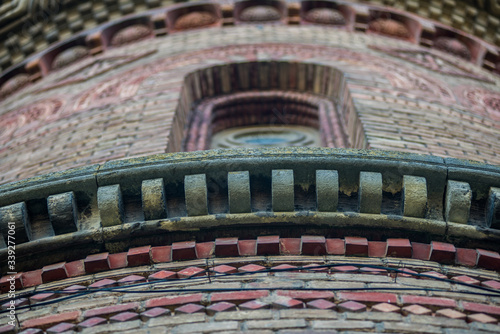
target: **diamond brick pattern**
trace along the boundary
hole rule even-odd
[[[481,285],[492,289],[499,290],[500,290],[500,283],[499,281],[491,280],[487,280],[489,281],[485,281],[481,282]]]
[[[324,266],[323,264],[313,263],[314,264],[310,264],[302,266],[303,269],[300,271],[306,272],[310,271],[317,272],[328,272],[329,270],[329,268]]]
[[[235,311],[236,309],[236,305],[232,303],[226,302],[221,302],[213,304],[206,308],[208,314],[214,314],[218,312]]]
[[[137,313],[131,312],[124,312],[120,313],[109,318],[110,322],[124,322],[134,320],[139,318],[139,316]]]
[[[366,311],[366,305],[363,304],[358,302],[352,301],[348,301],[337,305],[337,309],[340,311],[345,312],[362,312]]]
[[[420,278],[424,279],[433,279],[432,277],[438,278],[441,279],[445,279],[449,278],[445,275],[434,271],[429,271],[427,272],[423,272],[420,274],[424,275],[431,276],[431,278],[423,277]]]
[[[25,320],[21,325],[22,328],[39,327],[49,327],[56,324],[63,322],[73,322],[77,320],[80,316],[80,311],[74,311],[70,312],[65,312],[46,316],[40,317],[33,319]]]
[[[266,290],[253,290],[249,291],[245,291],[225,292],[211,293],[211,303],[222,301],[231,301],[235,302],[240,301],[245,301],[254,299],[263,298],[269,296],[270,291]]]
[[[432,311],[429,309],[419,305],[413,304],[415,305],[412,305],[406,306],[402,308],[402,313],[406,315],[410,314],[421,315],[428,315],[432,314]]]
[[[136,275],[131,275],[118,280],[118,285],[125,285],[138,283],[145,282],[146,280],[146,278],[142,276]]]
[[[157,272],[148,276],[148,280],[153,281],[151,280],[156,280],[173,279],[177,278],[177,273],[175,272],[162,270],[162,271]]]
[[[196,294],[191,294],[175,296],[170,296],[155,298],[148,300],[145,305],[147,309],[151,308],[165,306],[179,305],[184,304],[201,302],[203,295],[200,293]],[[213,302],[213,297],[212,300]],[[224,300],[226,299],[221,299]]]
[[[307,303],[307,306],[311,308],[326,310],[327,309],[333,309],[337,306],[335,304],[327,300],[323,299],[317,299]]]
[[[452,309],[441,309],[436,312],[436,316],[441,316],[453,319],[466,319],[467,316],[463,313]]]
[[[252,300],[247,302],[246,302],[239,305],[239,308],[242,310],[256,310],[260,309],[267,308],[271,305],[270,304],[257,300]]]
[[[451,278],[451,279],[455,281],[473,285],[480,285],[481,282],[478,280],[465,275],[460,275],[462,276],[455,276]]]
[[[79,323],[77,326],[78,328],[82,330],[88,328],[89,328],[103,324],[107,323],[107,319],[100,317],[91,317],[93,318],[89,318],[84,321]]]
[[[287,264],[280,264],[282,265],[275,266],[270,269],[275,270],[283,272],[290,272],[294,270],[292,269],[297,269],[297,266],[295,266]]]
[[[102,279],[89,285],[89,288],[96,288],[94,289],[110,287],[118,285],[116,284],[118,283],[114,280],[110,279]]]
[[[391,312],[399,312],[400,308],[397,306],[392,304],[386,303],[381,303],[374,305],[371,310],[373,311],[380,312],[390,313]]]
[[[139,308],[140,304],[136,302],[130,303],[124,304],[114,305],[88,310],[84,312],[84,318],[101,317],[106,317],[111,315],[125,312],[130,311],[134,311]]]
[[[206,309],[202,306],[197,304],[193,304],[191,303],[182,306],[175,309],[175,313],[182,314],[190,314],[200,312],[202,312]]]
[[[467,316],[467,321],[470,322],[477,322],[489,324],[495,324],[498,322],[497,319],[486,314],[482,313],[478,313],[474,314],[471,314]]]
[[[159,307],[155,307],[155,308],[150,309],[141,313],[140,316],[143,321],[147,321],[149,319],[159,317],[164,315],[168,315],[170,314],[170,310],[163,308]]]
[[[14,305],[17,307],[18,307],[30,304],[29,303],[29,300],[26,298],[16,298],[14,301]],[[9,301],[3,304],[2,305],[2,309],[7,309],[11,304],[11,302]]]
[[[37,294],[31,297],[30,296],[30,301],[33,303],[50,300],[56,297],[56,294],[52,293],[39,293],[41,294]]]
[[[177,274],[179,278],[188,278],[197,276],[201,276],[205,275],[205,270],[201,268],[195,267],[188,267],[178,272]]]
[[[212,267],[212,272],[216,274],[232,274],[238,272],[238,269],[235,267],[227,265],[220,265],[213,268]]]
[[[365,267],[363,267],[359,269],[360,272],[365,273],[373,274],[378,275],[387,275],[387,270],[379,268]]]
[[[359,270],[359,268],[355,266],[347,265],[345,266],[337,266],[331,267],[332,272],[355,272]]]
[[[250,265],[246,265],[239,268],[238,269],[239,272],[256,272],[261,271],[266,269],[267,268],[259,265],[253,264],[248,264]]]
[[[76,292],[87,289],[88,288],[82,285],[71,285],[71,286],[65,288],[62,290],[68,293],[75,292]]]
[[[69,331],[75,327],[75,325],[70,323],[63,322],[51,327],[46,330],[47,334],[54,334],[61,333]]]
[[[274,300],[272,305],[276,308],[280,309],[297,308],[302,308],[304,307],[304,303],[302,301],[291,298],[283,297],[279,297],[275,301]]]

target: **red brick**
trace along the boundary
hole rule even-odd
[[[148,280],[158,280],[169,279],[173,279],[177,278],[177,272],[167,271],[162,270],[162,271],[157,272],[148,276]]]
[[[200,259],[205,259],[213,257],[214,253],[214,249],[215,243],[213,242],[206,242],[202,243],[197,243],[196,245],[196,249],[197,257]]]
[[[204,276],[205,274],[205,270],[201,268],[197,267],[189,267],[177,272],[178,277],[181,278],[187,278],[199,276]]]
[[[464,283],[474,285],[480,285],[480,281],[478,280],[465,275],[460,275],[462,276],[457,276],[450,278],[455,281]]]
[[[211,302],[228,301],[238,302],[243,301],[256,299],[265,297],[269,296],[269,291],[265,290],[255,290],[251,291],[243,291],[227,292],[211,293]]]
[[[500,306],[498,306],[468,302],[463,301],[462,303],[464,310],[472,312],[484,313],[493,314],[499,316],[500,314]]]
[[[32,303],[38,303],[36,302],[46,301],[55,298],[57,295],[53,293],[41,293],[34,295],[29,298]]]
[[[25,305],[29,305],[29,300],[26,298],[17,298],[15,299],[14,300],[14,306],[17,307],[23,306]],[[3,304],[2,304],[1,308],[3,309],[7,309],[11,304],[9,299],[8,301]]]
[[[100,317],[95,317],[87,319],[86,320],[78,324],[77,327],[81,329],[89,328],[100,325],[101,324],[107,323],[107,319]]]
[[[17,273],[19,274],[3,276],[0,280],[0,291],[4,293],[10,291],[11,284],[9,279],[13,276],[14,284],[16,291],[21,290],[23,287],[23,282],[22,278],[23,274],[21,273]]]
[[[171,246],[159,246],[157,247],[152,247],[151,250],[151,254],[152,262],[154,263],[158,263],[169,262],[172,260],[171,257]]]
[[[239,307],[240,309],[245,310],[255,310],[264,308],[268,308],[270,305],[267,303],[257,300],[253,300],[240,304]]]
[[[431,297],[419,296],[405,295],[401,297],[403,304],[418,304],[431,306],[438,307],[444,307],[455,308],[456,306],[456,301],[452,299],[445,298]]]
[[[339,299],[344,300],[349,300],[361,302],[367,302],[388,303],[397,303],[397,295],[390,293],[366,292],[340,292],[339,295]]]
[[[170,314],[170,310],[164,308],[158,307],[156,307],[143,312],[140,315],[142,320],[145,321],[146,321],[151,318],[155,318],[164,315],[168,315]]]
[[[238,238],[217,238],[215,241],[215,253],[217,257],[234,257],[239,255],[238,248]]]
[[[452,244],[434,241],[431,242],[430,259],[431,261],[435,261],[441,263],[454,263],[456,255],[456,247]]]
[[[84,261],[86,274],[87,273],[91,273],[109,270],[110,269],[109,258],[109,253],[105,252],[107,253],[102,253],[98,254],[88,255]]]
[[[79,291],[86,290],[87,288],[86,286],[78,285],[72,285],[70,286],[65,288],[62,290],[68,293],[74,293]]]
[[[75,326],[74,324],[66,323],[67,322],[62,322],[46,330],[47,334],[53,334],[66,332],[72,330]]]
[[[61,262],[56,264],[45,266],[43,267],[42,272],[42,281],[45,283],[68,278],[68,274],[65,266],[66,262]]]
[[[500,283],[499,281],[491,280],[487,280],[489,281],[485,281],[481,282],[481,285],[492,289],[499,290],[500,290]]]
[[[135,320],[139,318],[139,316],[137,313],[133,312],[122,312],[124,313],[120,313],[113,316],[109,319],[111,323],[119,322],[123,322],[133,320]]]
[[[430,256],[430,250],[431,246],[428,244],[424,244],[420,243],[412,242],[412,258],[423,260],[429,260]]]
[[[243,266],[239,268],[238,269],[239,272],[256,272],[261,271],[266,269],[267,268],[259,265],[253,264],[249,264],[244,266]]]
[[[172,246],[172,260],[174,261],[189,260],[195,259],[197,258],[196,251],[196,243],[193,241],[189,241],[185,242],[181,242],[173,243]]]
[[[110,279],[103,279],[98,281],[97,281],[88,286],[90,287],[89,288],[97,289],[100,288],[116,286],[117,284],[118,283],[114,280]]]
[[[226,302],[221,302],[213,304],[206,308],[208,314],[211,315],[212,315],[218,312],[235,311],[236,309],[236,305],[232,303]]]
[[[256,249],[257,241],[255,240],[239,240],[238,243],[239,256],[255,256],[257,253],[257,247]]]
[[[499,253],[491,251],[481,249],[477,249],[477,266],[493,270],[500,270],[500,257]]]
[[[301,272],[308,272],[312,271],[315,272],[328,272],[329,270],[330,269],[323,264],[313,263],[311,264],[310,264],[302,266],[302,268]]]
[[[282,255],[300,255],[301,251],[300,246],[301,248],[301,239],[299,238],[281,238],[280,241],[280,251]]]
[[[274,306],[281,309],[296,308],[304,308],[304,303],[301,301],[295,299],[284,297],[280,297],[273,301],[273,306]]]
[[[191,304],[187,304],[175,309],[175,313],[184,314],[190,314],[199,312],[203,312],[205,310],[204,306],[202,306],[197,304],[193,304],[189,303]]]
[[[124,268],[128,266],[127,255],[126,251],[121,253],[109,254],[108,260],[111,269],[115,269]]]
[[[326,249],[326,241],[325,237],[321,236],[302,236],[301,239],[301,246],[302,254],[305,255],[309,255],[320,256],[325,255],[327,254]]]
[[[88,310],[84,312],[84,318],[101,317],[108,317],[111,315],[123,312],[130,311],[134,311],[139,309],[140,305],[137,301],[132,303],[114,305]]]
[[[324,309],[322,310],[328,309],[332,309],[336,307],[337,306],[333,303],[327,300],[323,299],[317,299],[307,303],[307,306],[311,308],[318,309]]]
[[[369,241],[368,244],[368,256],[371,257],[385,257],[386,255],[386,250],[387,246],[386,242],[373,241]]]
[[[387,239],[387,256],[392,257],[411,258],[412,256],[412,246],[409,240],[407,239],[395,239],[389,238],[391,239]]]
[[[456,258],[455,260],[456,264],[461,265],[468,266],[472,267],[476,265],[477,256],[477,252],[475,249],[457,248],[456,251]]]
[[[203,296],[200,292],[196,294],[183,295],[175,296],[169,296],[151,299],[146,302],[146,308],[151,308],[155,307],[168,306],[184,304],[191,303],[201,302]]]
[[[150,253],[151,247],[152,246],[142,246],[144,247],[130,248],[127,254],[127,258],[128,266],[130,267],[144,265],[149,265],[151,261]]]
[[[67,262],[66,264],[66,268],[68,276],[69,277],[74,277],[82,275],[86,274],[85,273],[84,260],[76,260],[78,261]]]
[[[126,285],[139,283],[147,281],[146,280],[146,278],[142,276],[136,275],[130,275],[118,280],[118,285]]]
[[[331,255],[344,255],[345,253],[345,244],[344,240],[340,239],[326,239],[326,245],[327,253]]]
[[[275,293],[279,296],[290,297],[290,298],[306,300],[323,299],[329,299],[334,298],[334,293],[329,291],[314,291],[294,290],[279,290]]]
[[[368,242],[366,238],[356,237],[345,237],[345,255],[351,256],[352,255],[367,256],[368,254]]]
[[[220,265],[213,268],[212,267],[212,271],[213,273],[224,274],[229,274],[238,272],[237,268],[236,268],[232,266],[224,265]]]
[[[22,328],[37,327],[46,328],[54,324],[62,322],[72,322],[77,320],[81,314],[80,311],[73,311],[69,312],[54,314],[38,318],[24,321],[21,325]]]
[[[352,301],[348,301],[337,305],[337,309],[340,311],[347,312],[362,312],[366,311],[366,305],[362,304],[358,302]]]
[[[257,255],[279,255],[280,253],[280,243],[279,236],[259,236],[257,239]]]
[[[40,270],[28,271],[30,272],[24,272],[22,275],[22,283],[25,288],[35,286],[42,284],[42,279],[41,275],[42,273],[42,269],[38,269]]]

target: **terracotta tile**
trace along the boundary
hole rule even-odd
[[[178,277],[181,278],[188,278],[198,276],[202,276],[206,275],[206,273],[204,269],[196,267],[189,267],[177,272]]]
[[[216,274],[230,274],[238,272],[238,269],[235,267],[227,265],[219,265],[211,269],[212,272]]]
[[[150,250],[151,252],[151,246],[142,246],[144,247],[130,248],[127,254],[127,258],[128,266],[130,267],[144,265],[149,265],[151,261]]]
[[[387,239],[387,256],[390,257],[411,258],[412,256],[412,246],[409,240],[410,239],[404,239],[391,238]]]
[[[500,290],[500,283],[499,281],[491,280],[487,280],[489,281],[485,281],[481,282],[481,285],[492,289],[499,290]]]
[[[360,269],[358,267],[349,265],[345,265],[343,266],[337,266],[331,267],[331,271],[334,272],[356,272]]]
[[[155,247],[151,247],[151,258],[153,263],[160,263],[169,262],[172,260],[171,255],[171,246],[159,246]]]
[[[108,261],[109,259],[109,264],[111,269],[115,269],[124,268],[128,266],[127,255],[126,251],[121,253],[109,254]]]
[[[71,285],[71,286],[64,288],[63,291],[73,293],[82,291],[87,290],[87,287],[82,285]]]
[[[436,316],[441,316],[453,319],[457,319],[461,320],[466,319],[467,316],[463,313],[452,309],[446,308],[448,309],[441,309],[436,312]]]
[[[377,275],[386,275],[388,274],[387,270],[378,268],[367,267],[363,267],[358,270],[363,273],[367,273]]]
[[[239,240],[238,243],[239,255],[242,256],[255,256],[257,253],[257,241],[255,240]]]
[[[189,241],[185,242],[177,242],[172,244],[172,261],[190,260],[195,259],[197,258],[196,249],[196,243],[193,241]]]
[[[215,241],[215,253],[217,257],[234,257],[239,255],[238,248],[238,238],[217,238]]]
[[[326,245],[327,253],[331,255],[344,255],[345,253],[345,243],[343,239],[326,239]]]
[[[271,268],[272,270],[276,270],[278,272],[298,272],[297,267],[292,265],[286,264],[282,264]]]
[[[321,236],[301,236],[301,246],[302,254],[305,255],[321,256],[327,254],[326,247],[326,241],[325,237]]]
[[[206,242],[202,243],[197,243],[196,245],[196,249],[197,257],[200,259],[205,259],[213,257],[215,244],[214,242]]]
[[[437,272],[433,271],[428,271],[430,272],[424,272],[420,274],[434,277],[442,279],[446,279],[448,278],[447,276]],[[432,280],[434,278],[421,277],[421,279],[430,279]]]
[[[467,321],[470,322],[478,322],[490,324],[497,324],[497,319],[483,313],[478,313],[474,314],[471,314],[467,316]]]
[[[304,308],[304,303],[301,301],[294,299],[286,297],[278,297],[277,299],[273,301],[272,306],[279,309],[300,308]]]
[[[403,307],[402,309],[402,313],[405,315],[411,314],[420,315],[431,315],[432,313],[433,312],[429,309],[419,305],[414,304],[416,305],[411,305]]]
[[[253,264],[249,264],[244,266],[243,266],[239,268],[238,269],[239,272],[256,272],[264,270],[267,268],[259,265]]]
[[[279,255],[280,253],[280,240],[279,236],[259,236],[257,239],[257,255]]]
[[[387,246],[386,242],[374,241],[369,241],[368,244],[368,256],[371,257],[385,257],[386,255],[386,250]]]
[[[63,322],[61,323],[60,323],[47,329],[46,332],[48,334],[53,334],[65,332],[72,330],[75,326],[76,325],[69,323]]]
[[[155,307],[141,313],[140,316],[143,321],[147,321],[149,319],[154,318],[165,315],[169,315],[171,313],[170,310],[163,308],[159,307]]]
[[[280,238],[280,253],[283,255],[300,255],[301,253],[301,239],[299,238]]]
[[[480,285],[480,281],[478,280],[465,275],[460,275],[462,276],[455,276],[451,278],[451,279],[455,281],[464,283],[474,285]]]
[[[89,318],[82,322],[77,325],[77,327],[81,330],[86,329],[84,328],[89,328],[103,324],[107,323],[107,319],[100,317],[91,317],[93,318]]]
[[[146,278],[142,276],[136,275],[130,275],[128,276],[123,278],[119,280],[118,281],[118,285],[126,285],[139,283],[146,282]]]
[[[52,299],[53,299],[58,296],[54,293],[50,293],[41,293],[31,296],[30,299],[31,302],[34,303],[45,301]]]
[[[109,279],[103,279],[89,285],[89,288],[94,288],[92,289],[101,288],[105,288],[115,286],[117,285],[117,282],[115,280]]]

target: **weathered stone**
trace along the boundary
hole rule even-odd
[[[449,180],[447,186],[445,202],[445,218],[447,222],[453,222],[458,223],[467,224],[469,217],[472,196],[472,192],[469,183],[464,182],[453,181]]]
[[[496,229],[500,229],[500,188],[492,187],[490,190],[487,202],[486,209],[486,220],[487,226]]]
[[[14,223],[15,239],[16,244],[27,242],[32,240],[31,230],[29,222],[28,215],[27,207],[25,202],[21,202],[0,208],[0,232],[7,240],[7,235],[12,235],[12,232],[9,234],[9,230],[13,230],[8,226],[12,226],[12,222]]]
[[[272,170],[272,203],[273,211],[277,212],[280,211],[294,211],[294,179],[293,170]]]
[[[405,175],[403,178],[403,215],[406,216],[420,218],[424,218],[425,216],[427,201],[427,186],[426,179],[423,177]]]
[[[382,196],[382,173],[366,172],[360,172],[359,191],[359,212],[361,213],[380,214],[381,210]]]
[[[49,216],[53,229],[56,234],[61,234],[73,232],[77,231],[77,216],[78,212],[77,210],[75,196],[73,192],[66,192],[66,193],[49,196],[47,199],[47,204]]]
[[[122,194],[121,189],[119,184],[101,187],[98,188],[97,196],[98,206],[100,214],[101,220],[101,225],[104,227],[119,225],[124,222],[123,217],[123,205]]]
[[[333,212],[337,211],[338,201],[339,184],[338,177],[338,172],[334,170],[316,170],[316,193],[317,205],[318,211],[329,211]]]
[[[228,172],[228,186],[229,208],[230,213],[244,213],[251,212],[251,205],[250,182],[249,171],[244,171],[240,172]]]
[[[184,180],[186,208],[188,216],[200,216],[208,214],[208,202],[207,193],[206,174],[198,174],[196,175],[186,175]]]
[[[157,178],[159,179],[145,180],[142,183],[142,204],[145,220],[151,220],[165,218],[167,217],[167,213],[166,198],[165,193],[164,182],[162,178]]]

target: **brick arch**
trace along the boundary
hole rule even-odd
[[[191,141],[191,149],[206,149],[207,131],[206,121],[211,117],[211,111],[225,104],[246,103],[261,97],[266,99],[274,97],[295,103],[305,103],[319,121],[324,145],[332,147],[368,148],[361,122],[358,117],[343,72],[337,68],[323,64],[275,61],[264,61],[262,62],[245,62],[231,63],[199,69],[188,74],[185,77],[168,144],[167,152],[174,152],[183,150],[183,142]],[[315,126],[314,116],[310,117],[294,115],[296,119],[293,123],[298,125]],[[203,138],[190,136],[201,129]],[[219,124],[219,128],[230,127],[231,122],[225,125]],[[200,146],[193,143],[202,140]]]

